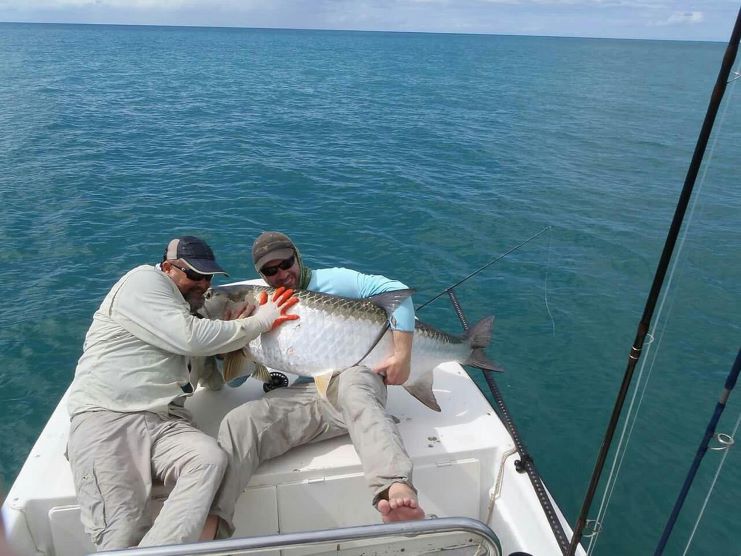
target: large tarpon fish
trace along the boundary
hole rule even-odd
[[[392,352],[392,334],[387,325],[389,316],[403,300],[411,295],[412,289],[387,292],[365,299],[353,299],[304,290],[294,292],[300,301],[289,310],[301,317],[297,320],[286,322],[276,329],[259,336],[244,349],[225,361],[224,379],[228,381],[249,372],[248,359],[270,368],[304,376],[313,377],[320,395],[326,396],[326,390],[333,373],[361,364],[373,368]],[[460,337],[444,333],[420,321],[416,322],[411,359],[410,377],[402,387],[432,410],[441,411],[432,389],[434,368],[444,362],[453,361],[489,370],[499,370],[487,357],[482,349],[489,344],[494,317],[490,316],[481,320]],[[235,284],[211,288],[207,291],[201,313],[208,318],[220,318],[229,309],[245,301],[256,303],[259,295],[263,291],[272,296],[275,288],[248,284]]]

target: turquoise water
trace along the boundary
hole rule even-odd
[[[234,279],[254,277],[248,254],[253,238],[264,229],[280,229],[295,238],[311,266],[342,265],[395,277],[417,289],[418,304],[546,227],[551,229],[459,288],[459,295],[471,321],[492,313],[497,317],[490,353],[507,371],[497,379],[544,480],[572,524],[576,519],[620,382],[656,265],[724,51],[723,44],[492,36],[146,27],[0,24],[0,259],[3,263],[0,388],[0,472],[8,488],[71,378],[91,316],[112,283],[133,265],[157,261],[171,236],[190,233],[206,237]],[[737,165],[741,144],[741,112],[732,86],[718,124],[712,164],[708,166],[668,297],[657,320],[645,373],[652,372],[596,549],[598,555],[644,554],[653,551],[739,347],[741,294],[741,196]],[[741,479],[741,457],[737,448],[729,453],[689,554],[739,554],[737,513]],[[721,458],[715,451],[706,457],[670,545],[670,553],[681,553]],[[419,312],[424,320],[453,332],[459,324],[443,299]],[[718,430],[731,433],[741,409],[741,391],[733,394]]]

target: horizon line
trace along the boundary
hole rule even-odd
[[[258,27],[227,25],[162,24],[158,23],[116,23],[43,21],[45,22],[29,21],[0,21],[0,24],[33,25],[69,25],[92,26],[141,27],[157,27],[207,29],[232,29],[286,31],[315,31],[338,32],[378,33],[449,35],[522,37],[603,40],[647,41],[668,42],[689,42],[726,44],[723,40],[700,39],[679,39],[624,37],[568,35],[548,35],[483,32],[429,31],[390,30],[378,29],[344,29],[322,28],[288,27]]]

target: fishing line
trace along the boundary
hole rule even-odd
[[[573,533],[567,556],[574,556],[587,521],[587,515],[598,486],[603,469],[633,377],[636,366],[640,360],[646,336],[650,329],[657,302],[662,299],[661,290],[668,291],[664,286],[667,272],[673,269],[671,264],[677,241],[682,238],[681,232],[694,187],[723,97],[736,56],[741,38],[741,9],[740,9],[718,74],[684,182],[644,308],[628,358],[627,364],[620,387],[589,483],[587,490]]]
[[[645,357],[642,361],[636,380],[636,384],[610,470],[596,521],[601,524],[610,502],[632,435],[658,355],[665,331],[668,327],[675,299],[671,299],[666,315],[664,317],[664,307],[669,297],[679,265],[684,254],[684,247],[692,225],[696,218],[695,213],[705,185],[709,169],[712,165],[716,148],[727,118],[727,113],[735,91],[735,78],[728,81],[731,86],[727,92],[727,100],[724,104],[718,123],[717,131],[711,141],[706,164],[704,164],[697,189],[697,195],[693,197],[684,228],[680,236],[674,260],[670,267],[666,284],[656,314],[657,330],[661,331],[647,371],[646,367],[652,342],[646,344]],[[591,554],[596,544],[598,535],[594,535],[590,539],[586,554]],[[640,388],[641,394],[637,406],[634,402]],[[677,277],[677,284],[682,276],[681,268]]]
[[[693,528],[683,552],[681,556],[686,556],[696,532],[705,513],[705,509],[715,488],[719,476],[730,450],[731,446],[729,446],[723,452],[723,457],[721,457],[718,466],[707,494],[703,502]],[[736,434],[741,423],[741,411],[740,411],[731,435],[732,440],[736,438]],[[732,79],[728,82],[734,84],[731,88],[731,93],[729,98],[732,98],[735,90],[735,83],[741,75],[741,73],[737,71],[733,73],[737,76]],[[728,110],[728,105],[724,108]],[[725,120],[725,110],[723,113]],[[715,148],[715,142],[712,147]]]
[[[549,226],[548,242],[548,246],[546,266],[546,270],[544,282],[544,300],[546,309],[552,325],[552,333],[555,338],[556,332],[555,321],[550,310],[548,300],[548,277],[550,268],[551,256],[551,246],[552,236],[551,227]]]
[[[621,433],[605,487],[605,492],[601,501],[596,520],[598,524],[603,524],[624,461],[627,454],[628,448],[643,401],[647,385],[663,340],[664,331],[667,328],[663,327],[653,354],[652,362],[637,405],[635,406],[636,399],[643,377],[645,366],[645,362],[641,365],[636,382],[636,386],[632,395],[623,429]],[[587,550],[587,554],[591,554],[596,547],[598,535],[592,535]],[[649,346],[654,342],[654,337],[650,333],[646,335],[651,339],[644,345]],[[626,436],[626,428],[630,427]]]
[[[452,290],[458,286],[495,263],[511,253],[515,251],[542,234],[546,231],[551,229],[553,226],[547,226],[542,230],[516,246],[499,256],[493,259],[478,269],[471,273],[455,284],[446,288],[437,295],[421,305],[415,308],[415,313],[447,293],[450,295],[455,307],[456,302]],[[378,334],[375,340],[363,356],[358,361],[354,366],[358,365],[370,354],[390,328],[390,323],[388,320]],[[460,307],[456,307],[459,316],[463,321],[462,313]],[[554,335],[555,333],[555,322],[554,324]]]
[[[702,518],[710,497],[715,487],[717,480],[724,465],[725,460],[732,445],[726,446],[726,448],[719,464],[708,492],[706,496],[695,524],[686,545],[683,555],[684,556],[686,555],[700,522]],[[731,436],[732,439],[735,439],[741,420],[741,412],[740,412]]]
[[[725,409],[728,400],[741,372],[741,349],[739,349],[731,369],[727,376],[722,390],[701,441],[668,520],[664,528],[660,539],[654,552],[654,556],[661,556],[664,552],[667,543],[696,476],[704,457],[708,450],[727,449],[732,445],[733,439],[727,435],[721,434],[716,435],[717,425]],[[710,447],[710,442],[715,436],[721,446],[718,448]],[[707,495],[709,496],[713,489],[714,484]]]
[[[444,295],[458,286],[487,268],[523,246],[553,227],[549,225],[542,230],[516,246],[499,256],[493,259],[468,275],[456,283],[446,288],[436,295],[415,309],[415,311],[418,311]]]

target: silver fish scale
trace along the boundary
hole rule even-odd
[[[305,290],[298,290],[293,294],[300,299],[299,305],[304,306],[315,307],[319,310],[323,310],[341,317],[350,318],[363,318],[381,326],[385,325],[387,318],[386,312],[377,305],[367,300],[360,300],[331,295]]]
[[[300,299],[301,304],[307,303],[316,304],[318,308],[327,308],[324,310],[349,317],[354,316],[367,319],[384,326],[388,319],[386,311],[368,299],[353,299],[305,290],[297,290],[294,295]],[[416,320],[415,329],[415,339],[424,336],[435,342],[458,344],[462,342],[462,337],[450,335],[423,322]],[[274,289],[269,289],[271,296]]]
[[[300,290],[295,292],[300,301],[288,311],[299,315],[299,320],[288,322],[250,342],[249,350],[254,360],[271,368],[306,376],[316,376],[331,370],[340,370],[356,364],[362,360],[362,364],[373,367],[381,362],[392,350],[392,335],[387,329],[381,340],[374,344],[387,322],[386,311],[371,301],[352,299],[315,292]],[[411,377],[429,371],[442,362],[453,360],[463,362],[472,349],[459,337],[452,336],[417,320],[413,345]],[[275,288],[251,285],[233,285],[214,288],[206,297],[206,312],[212,319],[221,315],[229,302],[255,301],[263,290],[272,298]]]
[[[385,324],[385,319],[371,318],[366,314],[350,310],[343,304],[343,310],[336,309],[331,312],[327,304],[303,303],[303,299],[293,308],[300,317],[298,321],[287,323],[274,331],[264,334],[251,342],[249,348],[254,357],[268,366],[303,375],[314,376],[330,370],[342,369],[356,364],[369,351]],[[385,338],[380,342],[388,350],[390,339]]]
[[[365,318],[384,327],[388,319],[386,312],[380,307],[367,299],[354,299],[306,290],[297,290],[293,293],[299,300],[299,306],[315,306],[320,310],[325,310],[339,316]],[[415,339],[424,336],[435,342],[458,344],[462,342],[462,337],[448,334],[417,319],[415,327]],[[270,299],[277,289],[271,287],[250,285],[224,286],[216,289],[229,291],[229,297],[236,302],[242,302],[248,294],[255,300],[261,291],[266,291]],[[296,309],[289,312],[296,312]]]

